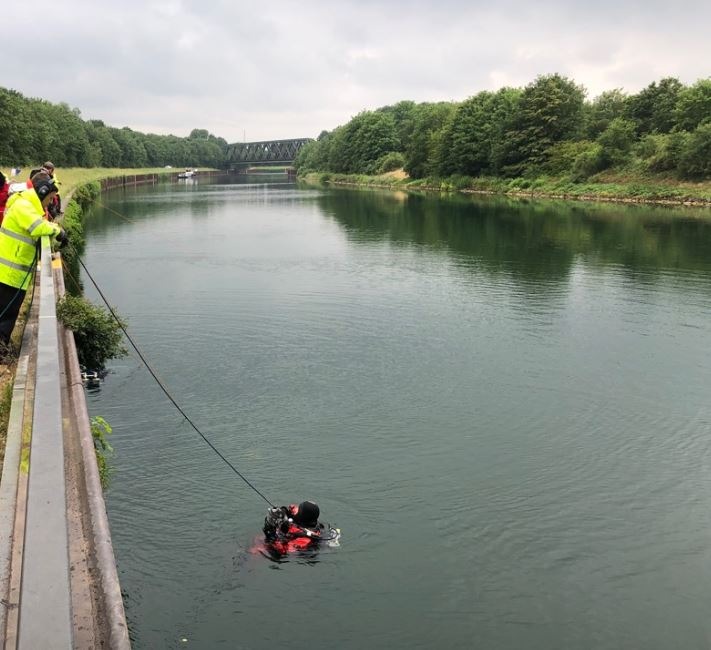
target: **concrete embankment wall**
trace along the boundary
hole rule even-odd
[[[162,173],[132,174],[119,176],[103,179],[100,182],[102,191],[122,187],[129,187],[141,185],[156,184],[162,182],[177,182],[178,170],[171,170],[170,172]],[[218,170],[207,170],[198,172],[198,177],[209,177],[223,175],[228,172]]]

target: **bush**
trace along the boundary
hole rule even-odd
[[[472,184],[472,178],[464,175],[456,174],[449,178],[451,186],[454,190],[462,190],[471,188]]]
[[[543,173],[556,176],[570,173],[577,157],[595,147],[593,142],[586,140],[580,141],[565,141],[557,143],[546,150],[546,161],[541,165],[540,170]]]
[[[122,327],[127,327],[119,316],[120,325],[107,310],[93,304],[85,298],[67,295],[57,302],[57,317],[67,328],[73,331],[75,339],[79,361],[81,365],[88,369],[95,370],[103,370],[107,360],[124,356],[128,353],[122,343]]]
[[[508,184],[508,189],[512,191],[525,190],[530,188],[532,180],[524,177],[520,177],[511,180]]]
[[[621,118],[614,118],[602,134],[596,139],[601,148],[601,154],[604,162],[607,166],[612,165],[618,165],[626,161],[636,138],[635,123],[629,120]]]
[[[634,147],[634,152],[637,157],[643,160],[649,160],[658,154],[661,150],[665,136],[654,134],[648,134],[641,139]]]
[[[99,195],[101,191],[101,184],[97,181],[92,181],[78,187],[75,191],[73,197],[79,205],[83,207],[93,202]]]
[[[405,164],[405,159],[402,153],[398,152],[390,152],[381,157],[376,164],[377,173],[381,174],[403,168]]]
[[[82,215],[82,209],[79,203],[72,199],[65,207],[64,215],[59,224],[64,228],[68,235],[71,243],[74,247],[80,249],[84,243],[84,237]]]
[[[683,150],[684,150],[690,135],[686,132],[676,132],[671,134],[654,136],[657,142],[658,152],[648,160],[648,166],[651,171],[658,172],[676,170],[679,166]]]
[[[108,461],[113,452],[113,448],[109,443],[107,438],[112,432],[112,428],[106,420],[99,416],[91,417],[90,427],[94,444],[95,452],[99,474],[100,482],[103,489],[108,487],[110,477],[113,470]]]
[[[696,179],[702,179],[711,177],[711,123],[707,122],[698,127],[686,141],[681,152],[679,164],[679,173],[683,178]]]
[[[577,156],[574,162],[572,172],[572,179],[576,182],[580,182],[586,180],[591,176],[605,168],[605,162],[603,156],[602,147],[598,144],[591,147]]]

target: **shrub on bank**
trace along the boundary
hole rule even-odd
[[[85,368],[95,370],[103,370],[108,359],[124,357],[128,350],[123,346],[122,329],[127,326],[119,316],[119,322],[105,309],[95,305],[83,297],[66,294],[57,304],[57,317],[64,325],[74,333],[79,362]]]

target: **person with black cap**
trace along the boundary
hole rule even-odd
[[[55,221],[62,213],[61,198],[59,194],[60,183],[56,174],[55,165],[50,161],[46,161],[41,168],[31,170],[30,175],[30,179],[39,173],[47,173],[53,182],[56,189],[56,192],[51,200],[46,207],[46,213],[50,221]]]
[[[318,521],[320,510],[318,505],[312,501],[304,501],[299,504],[270,508],[268,509],[263,528],[266,542],[272,550],[281,555],[297,550],[304,550],[316,546],[324,537],[325,526]]]

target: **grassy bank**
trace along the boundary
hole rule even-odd
[[[177,175],[182,169],[162,168],[65,168],[57,168],[57,175],[61,184],[61,193],[66,196],[73,190],[83,185],[108,178],[120,176],[127,176],[139,174],[148,174],[152,173],[170,175]]]
[[[412,180],[402,170],[377,176],[351,175],[324,173],[309,173],[300,178],[306,182],[413,190],[491,194],[526,197],[556,198],[578,200],[607,201],[680,205],[711,206],[711,181],[696,182],[680,181],[676,178],[660,175],[638,175],[610,172],[600,173],[583,183],[575,183],[566,177],[516,178],[512,179],[457,176],[441,179],[432,178]]]

